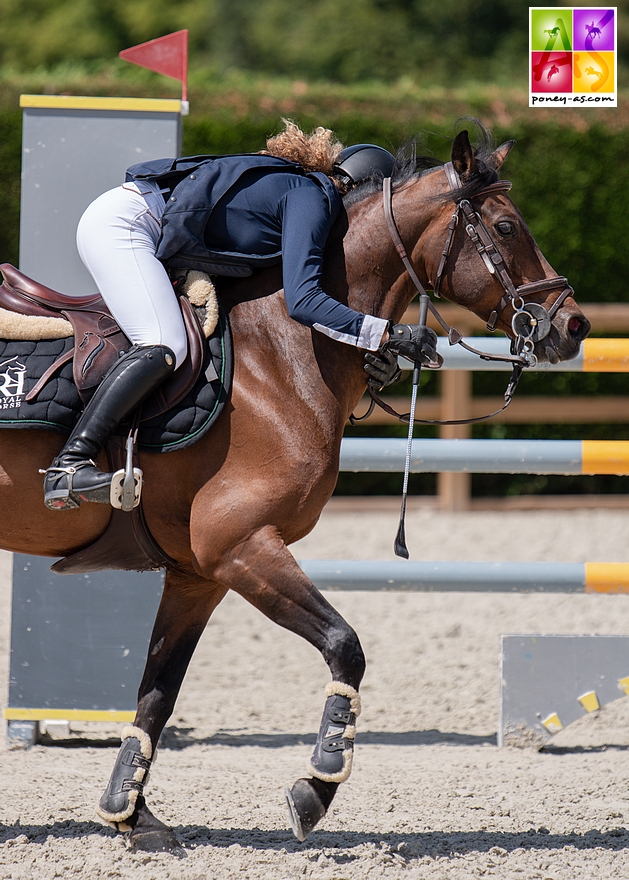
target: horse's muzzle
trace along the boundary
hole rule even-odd
[[[549,334],[535,345],[534,352],[540,362],[547,362],[554,364],[573,359],[578,355],[581,344],[591,331],[591,324],[582,312],[575,305],[572,309],[565,307],[561,309],[554,318]]]

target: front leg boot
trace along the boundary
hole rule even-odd
[[[135,726],[123,728],[121,746],[108,784],[98,804],[97,812],[100,817],[119,831],[131,831],[133,826],[126,822],[133,814],[147,782],[153,755],[151,740],[147,733]]]
[[[341,783],[349,778],[352,766],[354,742],[356,730],[355,723],[360,711],[360,696],[354,688],[342,682],[331,682],[326,688],[326,702],[316,744],[307,769],[313,777],[328,783]]]

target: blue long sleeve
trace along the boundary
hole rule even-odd
[[[329,204],[324,192],[311,178],[285,173],[262,173],[256,170],[250,172],[216,204],[206,231],[205,239],[208,246],[246,254],[265,255],[282,251],[284,296],[291,317],[340,341],[367,348],[377,348],[386,323],[380,319],[369,318],[328,296],[321,287],[321,278],[324,248],[331,228]]]

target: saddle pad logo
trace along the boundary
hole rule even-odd
[[[25,382],[27,373],[25,365],[19,361],[17,355],[0,364],[0,410],[15,409],[20,408],[25,392]]]
[[[617,107],[616,71],[616,7],[588,7],[578,8],[556,7],[529,7],[529,107],[570,106]]]

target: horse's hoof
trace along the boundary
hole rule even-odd
[[[126,839],[127,848],[133,851],[152,852],[167,852],[180,858],[185,857],[186,854],[175,834],[169,828],[163,828],[165,829],[141,831],[136,832],[132,831],[127,834]]]
[[[298,840],[302,843],[325,815],[327,808],[312,784],[312,780],[302,778],[297,780],[292,789],[286,788],[285,793],[292,830]]]

